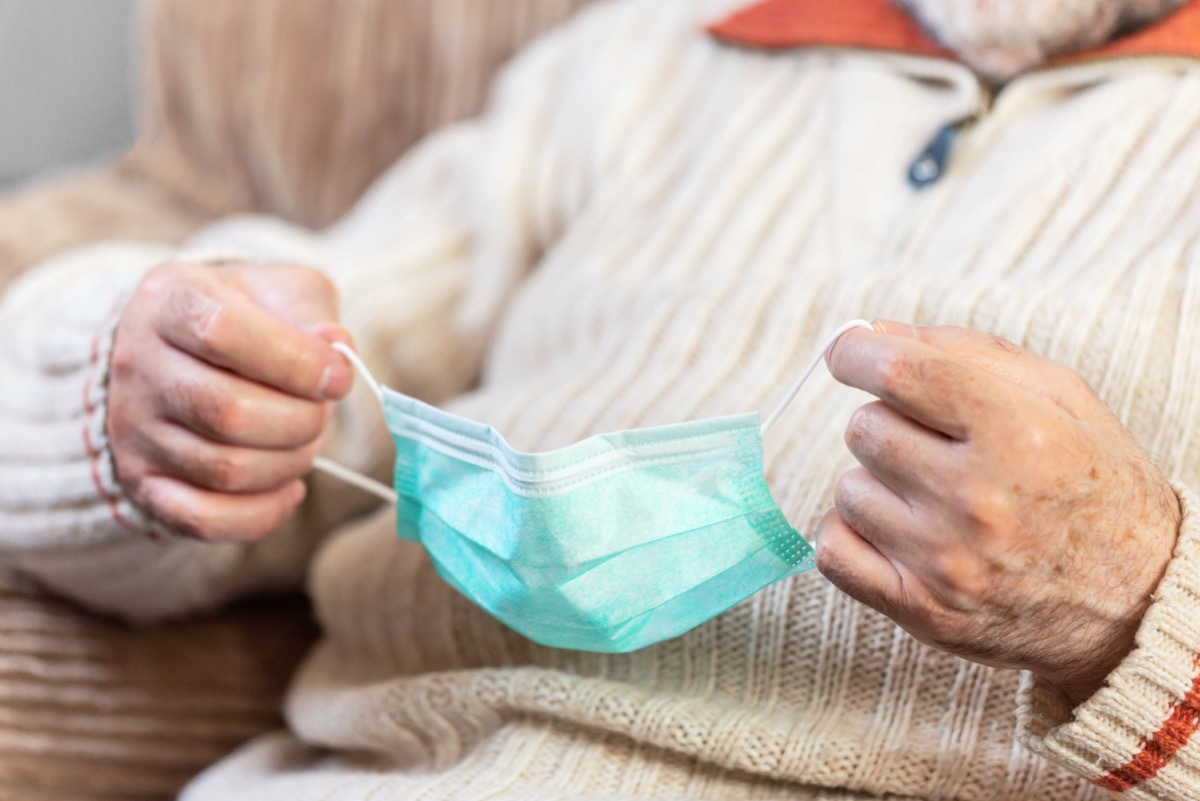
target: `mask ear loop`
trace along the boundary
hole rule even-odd
[[[760,435],[765,434],[778,420],[794,399],[820,362],[823,360],[825,354],[837,341],[846,332],[855,328],[865,328],[869,330],[874,330],[874,326],[870,322],[860,319],[854,319],[837,328],[804,369],[799,378],[774,410],[760,426]]]
[[[394,489],[367,476],[361,474],[327,458],[318,456],[314,459],[313,468],[361,489],[382,499],[393,505],[398,504],[398,495]],[[358,355],[344,343],[336,342],[331,346],[347,358],[357,373],[372,391],[382,406],[383,403],[383,391],[380,384],[371,373]]]

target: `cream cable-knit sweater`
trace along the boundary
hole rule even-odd
[[[146,269],[173,254],[163,247],[111,243],[46,263],[11,290],[0,305],[0,554],[48,586],[93,608],[141,620],[185,614],[258,589],[308,581],[326,634],[296,679],[287,706],[291,730],[258,741],[197,779],[186,800],[743,798],[1090,799],[1108,796],[1086,778],[1124,786],[1148,764],[1155,775],[1126,790],[1130,798],[1200,798],[1200,736],[1194,737],[1200,642],[1200,526],[1189,486],[1200,484],[1200,193],[1200,64],[1149,60],[1063,69],[1018,79],[959,145],[947,176],[920,194],[904,182],[909,161],[940,125],[979,105],[977,83],[964,68],[945,62],[853,52],[758,53],[715,44],[698,27],[734,3],[630,0],[601,6],[531,49],[508,73],[484,119],[437,135],[386,174],[347,218],[317,235],[265,218],[232,219],[201,234],[191,246],[319,265],[339,283],[345,317],[370,365],[386,382],[498,427],[517,448],[546,450],[607,430],[770,408],[823,335],[851,316],[960,324],[1000,333],[1081,372],[1178,485],[1186,514],[1176,556],[1139,633],[1139,646],[1095,697],[1074,711],[1045,686],[930,650],[811,573],[777,584],[686,636],[628,656],[559,652],[530,644],[470,605],[439,579],[417,546],[395,538],[390,509],[338,530],[364,500],[355,491],[320,480],[295,523],[259,545],[205,545],[166,536],[121,494],[105,446],[105,364],[114,315]],[[834,480],[852,464],[840,432],[861,397],[821,375],[767,437],[766,469],[775,496],[794,525],[809,532],[830,503]],[[390,444],[366,392],[341,406],[332,456],[386,476]]]

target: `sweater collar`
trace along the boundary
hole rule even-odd
[[[812,47],[852,48],[895,52],[918,56],[958,60],[956,56],[937,42],[907,13],[890,0],[759,0],[710,25],[707,30],[716,38],[727,43],[772,50]],[[1054,57],[1045,66],[1053,66],[1117,58],[1169,56],[1200,59],[1200,0],[1191,1],[1154,23],[1098,46]]]

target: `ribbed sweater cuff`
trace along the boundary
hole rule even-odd
[[[1190,488],[1175,486],[1184,513],[1179,537],[1172,560],[1136,635],[1135,648],[1108,678],[1105,686],[1075,709],[1059,691],[1031,674],[1024,674],[1018,694],[1018,738],[1028,749],[1061,764],[1101,786],[1136,799],[1200,799],[1200,668],[1200,501]]]
[[[170,534],[168,529],[145,512],[130,499],[118,481],[107,428],[108,396],[111,356],[117,329],[127,298],[119,302],[93,340],[84,381],[83,395],[85,416],[83,438],[93,483],[98,494],[107,504],[112,519],[127,531],[154,540],[162,539]]]
[[[118,482],[107,429],[109,367],[117,325],[129,300],[147,271],[170,258],[216,263],[231,258],[230,254],[181,253],[162,246],[115,243],[68,252],[29,274],[0,299],[0,319],[10,332],[8,349],[0,354],[0,368],[12,397],[0,406],[0,551],[11,561],[46,552],[62,552],[135,537],[162,540],[168,529],[137,507]]]
[[[92,480],[99,495],[107,502],[111,516],[123,529],[152,540],[160,540],[173,535],[172,530],[143,510],[128,496],[118,481],[107,429],[108,391],[112,351],[119,323],[129,297],[122,297],[93,340],[83,392],[85,418],[84,441],[91,467]],[[232,249],[190,248],[177,253],[176,261],[215,265],[252,260]]]

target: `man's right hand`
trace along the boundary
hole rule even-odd
[[[337,297],[331,282],[320,273],[300,266],[233,263],[219,266],[170,262],[149,272],[126,307],[117,329],[111,359],[107,427],[118,480],[136,503],[175,531],[194,538],[215,541],[248,541],[263,538],[289,517],[304,498],[303,476],[311,469],[335,402],[349,391],[353,378],[348,362],[330,346],[333,341],[351,342],[348,334],[337,325]]]

